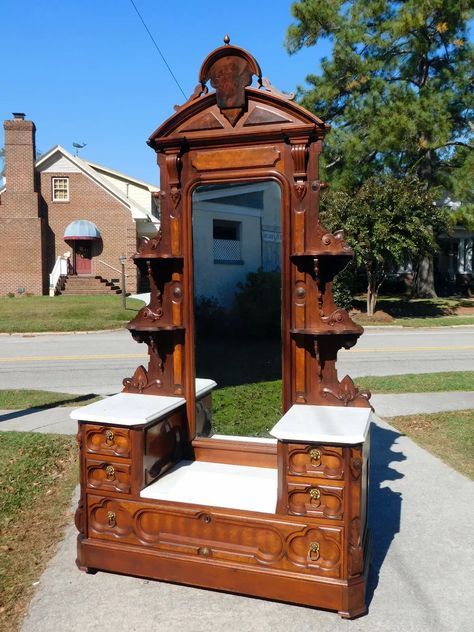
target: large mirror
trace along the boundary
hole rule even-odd
[[[218,386],[213,395],[212,430],[218,434],[265,434],[281,416],[281,247],[282,240],[281,219],[281,190],[277,182],[270,180],[212,184],[196,187],[192,197],[194,286],[195,312],[195,358],[196,376],[210,378],[216,381]]]

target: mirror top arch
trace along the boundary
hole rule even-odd
[[[176,113],[167,120],[149,137],[148,144],[153,148],[159,151],[171,145],[185,142],[189,144],[200,143],[221,137],[243,143],[249,138],[263,133],[266,141],[270,137],[280,138],[284,135],[290,136],[303,133],[318,138],[323,138],[330,126],[301,106],[293,102],[293,95],[287,95],[278,91],[262,75],[259,64],[251,54],[239,47],[230,45],[230,39],[226,36],[224,45],[216,49],[207,56],[200,69],[199,82],[194,92],[187,102],[180,106],[175,106]],[[253,77],[257,79],[256,87],[252,87]]]

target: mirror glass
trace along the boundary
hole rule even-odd
[[[195,352],[196,376],[210,378],[218,382],[213,394],[212,431],[217,434],[260,435],[264,437],[281,415],[281,189],[274,180],[203,185],[194,190],[192,200],[195,321]]]

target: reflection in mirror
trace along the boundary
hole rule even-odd
[[[194,191],[192,199],[195,317],[195,352],[196,376],[210,378],[216,381],[218,386],[213,396],[213,432],[222,434],[265,435],[281,416],[281,189],[275,181],[252,181],[254,182],[216,184],[200,186]]]

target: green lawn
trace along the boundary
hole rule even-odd
[[[80,331],[110,329],[122,327],[135,316],[139,309],[143,308],[143,302],[132,299],[127,299],[127,309],[122,309],[120,295],[100,296],[58,296],[54,297],[42,296],[29,296],[10,298],[0,298],[0,333],[17,333],[59,331]]]
[[[40,408],[48,408],[62,406],[82,406],[96,401],[101,398],[94,394],[78,395],[37,390],[19,389],[12,390],[8,389],[0,390],[0,409],[22,409],[39,407]]]
[[[216,389],[213,393],[213,429],[215,433],[266,436],[268,432],[281,416],[281,380],[274,380],[236,386],[230,386]],[[357,386],[362,389],[368,388],[373,393],[407,393],[474,390],[474,371],[470,372],[453,372],[362,377],[356,379]]]
[[[461,411],[443,412],[431,414],[423,414],[390,418],[389,423],[411,438],[422,447],[438,457],[455,469],[474,480],[474,410],[463,410]]]
[[[25,610],[34,589],[33,585],[39,578],[54,550],[64,527],[72,521],[70,506],[72,492],[78,481],[76,440],[71,437],[18,432],[0,432],[0,631],[13,632],[19,628]]]

